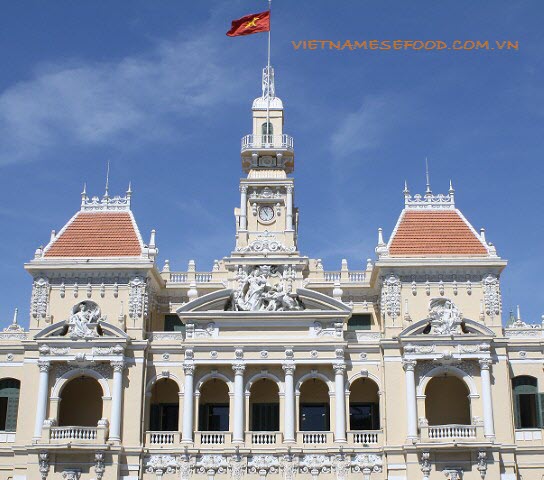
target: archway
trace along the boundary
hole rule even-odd
[[[469,395],[469,390],[466,384],[462,380],[455,376],[450,375],[434,376],[428,383],[425,392],[426,397],[425,402],[426,417],[429,425],[449,425],[453,424],[462,425],[471,425],[471,415]]]
[[[279,431],[279,389],[277,384],[273,381],[266,378],[262,378],[251,385],[250,394],[250,431],[275,432]]]
[[[59,426],[82,426],[97,427],[98,421],[102,418],[103,402],[102,397],[103,393],[102,388],[98,381],[94,378],[87,376],[81,376],[71,379],[64,387],[60,395]]]
[[[205,382],[200,389],[199,416],[199,431],[229,431],[229,392],[228,385],[222,379],[216,378],[212,378]]]
[[[151,431],[177,431],[179,418],[179,388],[176,382],[168,378],[163,378],[155,382],[151,390],[151,397],[150,412],[149,427]]]
[[[380,427],[379,410],[379,403],[378,386],[373,380],[363,377],[354,381],[350,386],[349,407],[349,424],[350,430],[378,430]]]
[[[301,386],[300,391],[299,424],[299,431],[330,431],[330,403],[328,385],[320,379],[316,378],[306,380]]]

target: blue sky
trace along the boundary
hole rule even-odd
[[[456,189],[457,204],[476,228],[485,227],[499,254],[510,261],[502,281],[504,311],[519,303],[525,320],[538,321],[544,312],[543,203],[541,194],[544,115],[542,1],[472,0],[367,1],[273,0],[272,62],[276,71],[276,91],[286,106],[285,131],[296,138],[296,202],[301,214],[299,243],[302,254],[323,259],[326,269],[337,269],[345,257],[352,269],[361,268],[367,257],[373,257],[378,226],[389,236],[403,204],[402,187],[406,178],[413,194],[424,190],[424,158],[429,158],[433,191],[446,192],[450,177]],[[253,0],[192,2],[127,0],[82,2],[5,1],[0,22],[0,162],[0,223],[4,247],[0,288],[0,323],[6,324],[17,306],[26,325],[32,278],[21,268],[39,245],[47,243],[51,229],[59,230],[78,208],[83,181],[87,181],[89,194],[103,194],[106,160],[111,160],[111,193],[122,193],[132,180],[135,215],[146,242],[151,228],[156,228],[161,260],[169,258],[173,269],[184,269],[193,257],[199,270],[210,270],[213,260],[229,254],[234,244],[234,208],[239,201],[240,138],[250,131],[250,102],[260,94],[260,75],[266,60],[266,33],[231,39],[224,35],[232,19],[266,9],[266,2]],[[314,39],[349,40],[519,40],[519,51],[295,51],[290,41]]]

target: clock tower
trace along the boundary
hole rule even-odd
[[[236,225],[236,246],[233,255],[238,256],[261,254],[268,256],[297,256],[297,234],[298,212],[294,205],[294,180],[286,175],[294,171],[294,157],[293,138],[283,132],[284,117],[282,100],[275,95],[274,72],[273,67],[264,67],[263,74],[262,96],[255,99],[252,106],[252,133],[242,137],[241,151],[242,167],[248,177],[240,180],[240,207],[235,209]]]

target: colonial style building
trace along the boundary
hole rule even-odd
[[[299,212],[295,206],[293,138],[284,132],[284,104],[275,94],[272,69],[264,69],[263,94],[252,103],[252,133],[242,138],[241,155],[244,177],[240,182],[240,205],[235,209],[236,233],[233,251],[214,263],[210,271],[199,271],[191,260],[186,271],[172,271],[168,260],[158,269],[155,231],[145,244],[132,213],[130,188],[124,197],[90,197],[83,191],[79,210],[25,266],[33,282],[28,332],[16,320],[0,334],[0,480],[161,480],[353,479],[370,480],[541,480],[544,476],[543,410],[544,406],[544,340],[542,324],[527,324],[518,316],[502,327],[500,276],[506,264],[482,232],[477,232],[457,207],[453,187],[445,194],[434,194],[428,184],[425,195],[412,195],[404,188],[404,207],[387,242],[380,229],[375,260],[368,259],[359,270],[351,270],[345,260],[338,271],[326,271],[320,259],[307,258],[297,247]]]

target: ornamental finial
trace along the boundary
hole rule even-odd
[[[13,318],[12,325],[17,325],[18,323],[18,308],[15,308]]]
[[[110,166],[110,162],[111,161],[107,160],[107,170],[106,175],[105,192],[104,197],[105,199],[109,198],[109,178]]]
[[[432,195],[432,192],[430,182],[430,176],[427,157],[425,158],[426,170],[426,195]]]

